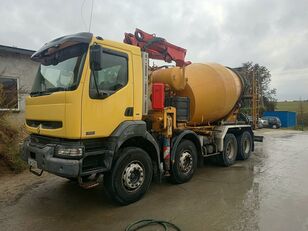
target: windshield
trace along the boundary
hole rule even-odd
[[[31,92],[31,96],[34,96],[46,94],[50,94],[51,92],[72,90],[76,89],[79,83],[80,78],[85,57],[88,44],[79,44],[58,51],[47,57],[42,60],[37,73]]]

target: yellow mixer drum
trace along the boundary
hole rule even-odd
[[[219,64],[213,63],[209,63],[205,64],[195,63],[182,68],[177,67],[158,70],[153,72],[151,77],[153,82],[160,82],[168,84],[175,91],[178,96],[186,96],[190,98],[190,122],[202,125],[222,119],[230,113],[241,95],[243,88],[243,84],[239,76],[231,70]]]

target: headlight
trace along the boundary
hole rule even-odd
[[[57,153],[54,153],[58,156],[65,157],[80,157],[82,156],[84,151],[84,147],[80,146],[71,146],[73,147],[68,146],[64,146],[58,145],[55,152]]]

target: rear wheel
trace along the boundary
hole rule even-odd
[[[152,163],[150,158],[148,154],[142,149],[133,147],[129,147],[122,150],[119,158],[116,162],[111,171],[104,176],[104,182],[105,188],[109,196],[115,201],[123,205],[129,204],[139,200],[147,191],[151,183],[153,172]]]
[[[224,142],[224,149],[221,155],[217,156],[219,163],[224,166],[229,166],[233,165],[236,159],[237,153],[237,142],[236,138],[233,134],[229,133],[225,135]]]
[[[176,149],[175,156],[175,162],[172,164],[171,169],[171,181],[178,184],[187,182],[191,179],[197,167],[197,151],[195,146],[194,143],[188,140],[182,140]]]
[[[241,135],[237,137],[238,151],[237,155],[237,159],[241,160],[245,160],[249,158],[251,154],[252,150],[252,138],[251,134],[247,131],[246,131],[241,134]]]

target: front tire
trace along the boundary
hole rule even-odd
[[[152,162],[148,154],[143,150],[139,148],[133,147],[129,147],[122,150],[118,159],[110,172],[105,174],[104,179],[104,185],[108,195],[116,202],[122,205],[126,205],[138,201],[145,194],[148,189],[150,185],[152,180],[153,172]]]
[[[195,146],[194,143],[188,140],[182,140],[176,149],[175,156],[175,162],[172,164],[171,169],[171,181],[174,183],[179,184],[184,183],[190,180],[192,177],[197,167],[197,151]]]

